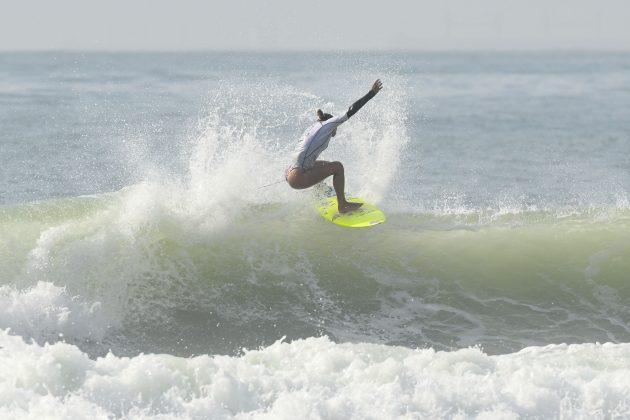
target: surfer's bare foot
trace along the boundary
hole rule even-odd
[[[362,206],[363,203],[347,202],[343,203],[339,203],[338,208],[339,213],[345,213],[350,212],[357,209]]]

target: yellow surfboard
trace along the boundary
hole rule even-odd
[[[324,198],[319,201],[317,206],[319,211],[323,218],[335,224],[346,227],[352,227],[356,228],[363,227],[370,227],[385,222],[385,217],[384,213],[373,205],[358,197],[348,197],[346,201],[353,202],[359,202],[364,204],[359,209],[346,213],[338,213],[337,199],[334,195],[333,197]]]

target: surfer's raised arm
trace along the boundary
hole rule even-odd
[[[382,88],[382,82],[378,78],[373,84],[369,92],[364,96],[358,100],[348,109],[347,114],[348,118],[352,117],[362,107],[379,92]]]

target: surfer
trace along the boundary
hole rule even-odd
[[[318,109],[317,113],[318,121],[305,131],[298,146],[292,163],[286,170],[285,177],[289,185],[295,189],[304,189],[315,185],[332,175],[334,188],[336,193],[338,204],[338,212],[345,213],[357,209],[363,203],[354,203],[346,201],[344,193],[345,180],[344,175],[344,168],[341,162],[336,161],[332,162],[317,159],[321,152],[326,149],[331,138],[335,136],[339,125],[345,122],[379,92],[382,88],[382,82],[378,78],[373,84],[369,92],[350,106],[347,112],[339,116],[335,117]]]

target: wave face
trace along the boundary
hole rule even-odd
[[[624,209],[565,215],[542,212],[491,214],[391,213],[385,226],[363,230],[343,230],[318,218],[308,199],[301,203],[248,205],[229,215],[211,211],[189,214],[185,196],[164,201],[164,185],[141,184],[113,194],[4,208],[0,214],[3,308],[0,317],[4,327],[40,340],[50,340],[61,331],[67,339],[99,341],[95,355],[112,348],[126,354],[150,350],[175,354],[228,353],[269,344],[284,336],[290,339],[326,335],[340,341],[365,342],[443,349],[480,345],[490,354],[510,352],[532,345],[604,341],[624,342],[630,339],[627,278],[630,267],[630,213]]]

